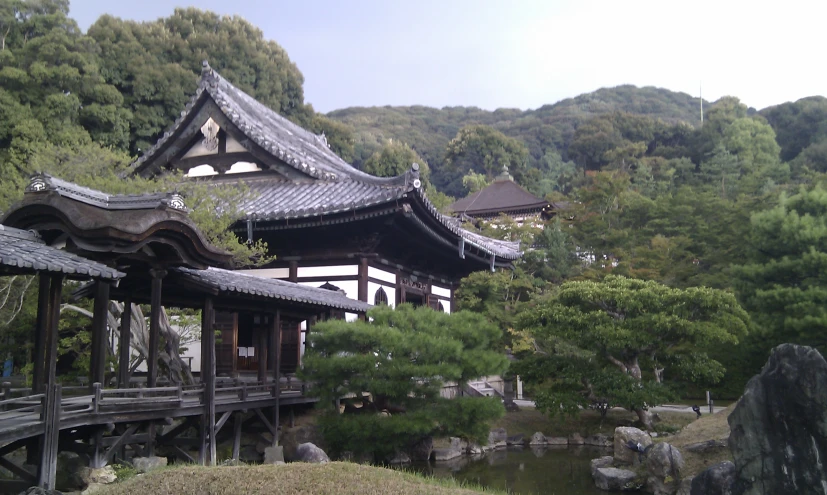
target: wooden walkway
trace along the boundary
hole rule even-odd
[[[172,446],[186,462],[207,462],[216,443],[203,437],[211,432],[215,437],[230,418],[235,418],[233,454],[237,459],[242,423],[257,421],[277,440],[278,407],[312,403],[317,399],[305,397],[302,384],[282,383],[278,390],[274,382],[236,382],[215,388],[214,413],[205,401],[204,385],[147,388],[103,389],[97,383],[90,387],[67,387],[65,395],[59,385],[50,389],[57,397],[47,401],[47,394],[33,394],[0,400],[0,466],[16,475],[21,481],[0,483],[0,493],[30,485],[43,476],[41,472],[32,474],[3,456],[25,446],[31,463],[34,459],[28,449],[35,449],[40,458],[39,465],[54,465],[41,458],[55,456],[60,449],[90,454],[93,467],[101,467],[123,455],[123,449],[128,445],[142,455],[153,455],[155,444]],[[193,428],[201,432],[198,437],[184,437],[180,435]],[[176,425],[161,434],[156,435],[156,425]],[[187,450],[201,448],[197,460]],[[59,407],[50,411],[46,405],[59,402]],[[215,418],[215,424],[205,425],[209,417]],[[8,397],[11,391],[6,387],[2,396]],[[49,438],[56,447],[49,446]]]

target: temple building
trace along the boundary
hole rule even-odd
[[[507,167],[504,167],[502,173],[495,178],[492,184],[453,203],[449,207],[454,216],[468,220],[476,219],[485,220],[492,220],[502,214],[507,215],[517,222],[521,223],[528,221],[533,223],[543,219],[551,218],[554,214],[555,209],[553,204],[541,198],[535,196],[517,184],[509,173]]]
[[[380,178],[358,170],[331,151],[324,135],[317,135],[284,118],[228,82],[205,62],[198,90],[167,133],[133,164],[133,172],[147,177],[173,169],[215,184],[245,182],[251,193],[241,206],[244,216],[233,228],[242,239],[266,241],[276,261],[247,273],[345,292],[348,297],[372,304],[414,303],[450,312],[454,306],[454,292],[461,278],[472,272],[511,266],[521,255],[520,244],[492,239],[462,228],[459,220],[439,213],[424,193],[417,163],[399,177]]]

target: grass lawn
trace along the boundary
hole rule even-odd
[[[377,495],[381,494],[420,495],[432,494],[443,495],[501,494],[503,492],[464,486],[450,479],[429,478],[393,470],[350,463],[336,462],[322,465],[317,464],[295,463],[283,465],[231,466],[212,467],[186,466],[159,470],[118,483],[106,486],[94,493],[101,495],[166,495],[226,495],[253,494],[272,495]]]
[[[506,413],[504,417],[493,424],[491,428],[505,428],[509,436],[522,433],[526,436],[530,436],[539,431],[548,436],[566,437],[573,433],[579,433],[585,437],[591,435],[599,433],[611,435],[617,426],[631,426],[637,419],[637,415],[621,409],[612,409],[607,413],[606,418],[602,420],[598,412],[591,410],[583,410],[577,417],[560,417],[550,418],[536,409],[529,407],[523,407],[519,411]],[[659,412],[660,422],[656,424],[656,430],[674,432],[691,423],[696,417],[694,413],[666,412]]]

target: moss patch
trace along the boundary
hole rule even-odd
[[[388,469],[341,462],[336,462],[322,465],[299,463],[276,466],[231,466],[211,467],[189,466],[159,470],[102,488],[97,493],[101,495],[162,494],[189,495],[233,495],[241,493],[252,493],[264,495],[376,495],[390,493],[404,495],[470,495],[484,493],[495,494],[499,492],[464,486],[452,480],[429,478]]]

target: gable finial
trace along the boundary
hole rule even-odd
[[[509,172],[508,166],[507,164],[503,164],[502,171],[495,179],[496,182],[505,181],[513,181],[513,177]]]
[[[212,70],[210,65],[207,59],[202,60],[202,68],[201,72],[203,76],[207,74]]]

